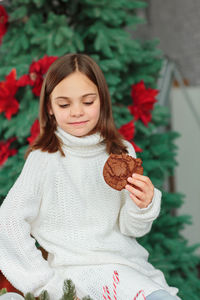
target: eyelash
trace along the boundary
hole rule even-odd
[[[93,101],[89,102],[82,103],[88,105],[94,104],[93,103]]]
[[[64,105],[59,105],[59,107],[64,108],[68,107],[70,105],[68,104],[62,104]],[[82,104],[88,105],[88,106],[92,104],[93,104],[93,100],[92,102],[85,102]]]
[[[68,107],[69,105],[70,104],[65,104],[63,105],[59,105],[59,107],[64,108]]]

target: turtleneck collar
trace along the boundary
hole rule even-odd
[[[92,156],[97,154],[103,151],[105,151],[105,143],[103,143],[104,138],[102,137],[101,137],[100,133],[96,133],[91,135],[81,137],[77,137],[70,134],[66,132],[62,129],[59,127],[57,127],[56,134],[62,141],[63,143],[63,148],[64,152],[73,154],[79,156]]]

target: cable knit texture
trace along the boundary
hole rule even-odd
[[[145,209],[138,208],[130,198],[127,190],[117,191],[106,185],[103,176],[103,167],[108,157],[103,140],[98,133],[80,138],[72,136],[58,128],[56,134],[62,139],[65,158],[58,152],[52,154],[38,150],[30,153],[19,177],[9,192],[0,209],[0,268],[9,281],[18,289],[24,293],[31,292],[37,297],[44,288],[48,291],[52,300],[58,300],[62,295],[63,281],[68,278],[72,279],[76,286],[79,297],[89,295],[95,300],[103,300],[103,286],[107,286],[112,290],[113,281],[112,276],[114,270],[118,271],[120,278],[120,283],[118,287],[118,300],[131,300],[140,289],[144,290],[146,296],[157,289],[166,289],[171,295],[176,295],[177,289],[168,286],[161,271],[157,270],[147,261],[148,253],[143,247],[139,245],[135,238],[142,236],[150,231],[153,220],[158,216],[160,209],[161,192],[155,188],[152,203]],[[34,237],[48,253],[48,261],[43,260],[40,250],[36,249]],[[124,140],[128,148],[130,156],[136,157],[132,145]]]

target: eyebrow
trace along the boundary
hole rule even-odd
[[[56,99],[54,100],[63,99],[70,100],[70,97],[63,96],[59,96],[53,99]],[[88,93],[83,95],[79,98],[82,98],[88,96],[95,96],[98,94],[94,93]]]

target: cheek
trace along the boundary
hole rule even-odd
[[[57,122],[61,123],[65,121],[68,117],[68,113],[64,110],[59,111],[58,113],[58,110],[55,114],[55,117],[57,121]]]
[[[90,112],[90,114],[94,119],[98,119],[96,120],[98,121],[100,113],[100,107],[98,104],[97,106],[92,108]]]

